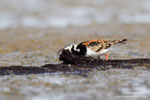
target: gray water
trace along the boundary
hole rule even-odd
[[[77,26],[81,26],[93,24],[117,23],[125,24],[138,23],[150,23],[150,1],[148,0],[124,0],[126,1],[118,0],[88,0],[1,0],[0,7],[0,27],[1,29],[5,29],[11,27],[21,26],[26,27],[49,27],[49,26],[54,27],[58,27]]]

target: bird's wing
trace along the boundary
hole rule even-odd
[[[94,39],[96,40],[91,40],[82,42],[82,44],[88,47],[92,50],[98,52],[103,49],[107,49],[114,45],[119,44],[124,44],[127,40],[128,39],[116,40],[112,40],[114,41],[100,39]]]
[[[96,52],[101,51],[99,50],[105,49],[111,46],[112,45],[109,41],[105,40],[91,40],[83,42],[83,45],[85,45],[92,50]]]

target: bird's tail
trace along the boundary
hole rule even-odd
[[[116,40],[112,41],[113,46],[114,45],[117,45],[126,44],[127,39],[124,39],[120,40]]]

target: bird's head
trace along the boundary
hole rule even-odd
[[[80,50],[75,48],[77,48],[77,45],[75,44],[68,44],[70,45],[66,45],[64,48],[64,50],[69,50],[67,51],[74,52],[75,51],[76,52],[80,52]]]
[[[75,52],[80,52],[80,50],[75,48],[78,46],[75,44],[69,44],[67,45],[63,48],[58,51],[59,56],[61,54],[63,50],[67,50],[66,51],[68,50],[70,53]]]

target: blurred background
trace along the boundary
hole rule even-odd
[[[55,63],[59,62],[57,58],[57,51],[62,48],[67,44],[74,43],[78,43],[82,41],[87,40],[98,38],[102,38],[111,40],[116,39],[128,38],[129,42],[127,46],[121,49],[117,50],[120,54],[127,55],[126,57],[134,58],[135,57],[148,57],[150,54],[149,38],[150,26],[150,0],[91,0],[32,0],[0,0],[0,54],[2,54],[0,58],[0,65],[13,65],[11,64],[20,65],[39,65],[47,63]],[[113,53],[116,58],[116,51]],[[143,49],[144,45],[147,49]]]
[[[149,58],[150,56],[150,0],[0,0],[0,66],[10,66],[15,65],[28,66],[39,66],[52,63],[54,64],[61,63],[58,59],[57,51],[62,48],[67,44],[74,43],[78,43],[82,41],[98,38],[102,38],[110,40],[127,38],[128,40],[127,44],[119,47],[109,53],[111,59],[116,59]],[[61,72],[43,74],[21,75],[14,75],[0,76],[0,100],[122,100],[150,100],[150,83],[149,70],[145,69],[141,66],[139,66],[134,69],[112,69],[104,71],[93,70],[92,72],[69,72],[65,74]]]
[[[80,26],[94,24],[118,23],[124,24],[143,23],[150,23],[150,1],[148,0],[123,0],[125,1],[119,0],[68,0],[1,0],[0,7],[0,29],[5,29],[11,27],[15,27],[19,26],[24,27],[59,27],[76,26]]]

